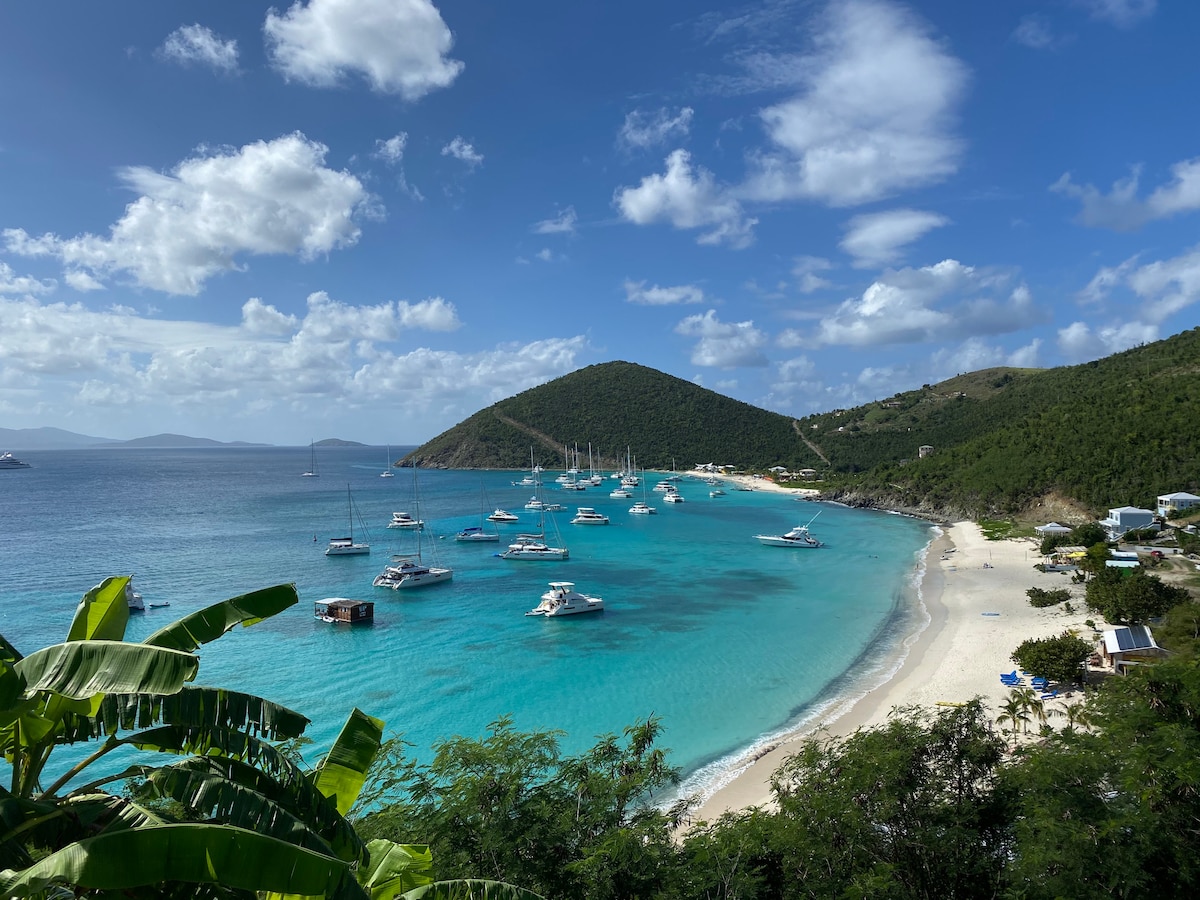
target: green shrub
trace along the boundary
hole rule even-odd
[[[1038,608],[1043,608],[1056,605],[1069,600],[1071,594],[1065,589],[1046,590],[1034,587],[1026,591],[1031,606]]]

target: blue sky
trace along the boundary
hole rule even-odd
[[[1195,326],[1200,287],[1200,138],[1192,113],[1200,82],[1193,49],[1200,5],[1152,0],[758,2],[481,3],[474,0],[302,0],[290,6],[241,3],[14,4],[0,30],[0,426],[51,426],[118,439],[168,432],[287,445],[332,436],[381,444],[418,444],[491,403],[584,366],[618,359],[638,362],[789,416],[848,406],[993,365],[1054,366],[1094,359]]]

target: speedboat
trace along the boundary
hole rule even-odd
[[[719,488],[717,488],[709,491],[709,496],[712,497],[724,496],[726,492]]]
[[[638,501],[628,510],[630,514],[643,515],[656,514],[656,509],[649,506],[645,501]]]
[[[470,526],[457,533],[454,540],[461,542],[499,542],[499,533],[492,531],[485,531],[481,526]]]
[[[497,555],[501,558],[510,559],[543,560],[564,560],[569,558],[569,550],[564,547],[550,547],[544,541],[542,535],[518,535],[517,540],[508,546],[506,550]]]
[[[571,524],[592,525],[605,525],[609,524],[609,517],[597,512],[594,508],[586,507],[578,507],[576,515],[571,520]]]
[[[514,522],[519,520],[518,516],[498,507],[493,513],[486,517],[489,521],[496,522]]]
[[[807,525],[801,525],[793,528],[783,535],[755,535],[756,539],[761,543],[768,546],[805,548],[815,549],[823,546],[822,542],[811,536]]]
[[[415,519],[407,512],[393,512],[391,521],[388,525],[387,528],[414,528],[423,529],[423,521]]]
[[[604,609],[604,602],[601,598],[589,596],[574,590],[574,582],[551,582],[549,590],[544,593],[538,606],[527,612],[525,616],[540,616],[549,617],[599,611]]]
[[[609,496],[614,499],[628,499],[632,497],[632,492],[624,488],[619,488],[612,491]]]
[[[5,452],[0,455],[0,469],[7,469],[30,468],[31,465],[13,456],[12,452]]]
[[[374,587],[384,587],[396,590],[416,587],[438,582],[452,580],[453,570],[449,568],[425,566],[419,558],[405,557],[392,557],[396,565],[388,565],[373,581]]]

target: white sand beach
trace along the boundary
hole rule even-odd
[[[884,722],[894,707],[916,705],[934,709],[939,704],[954,704],[981,697],[995,717],[1009,692],[998,676],[1016,668],[1009,655],[1024,639],[1054,636],[1070,628],[1089,638],[1082,586],[1072,584],[1065,573],[1041,573],[1032,567],[1041,559],[1035,543],[1029,540],[988,541],[975,523],[961,522],[945,527],[928,551],[920,599],[928,614],[926,627],[908,640],[908,651],[894,675],[850,705],[844,703],[825,720],[780,742],[757,759],[693,811],[692,821],[711,821],[726,811],[764,805],[770,802],[769,778],[800,740],[822,730],[839,736]],[[1071,589],[1074,613],[1066,613],[1061,606],[1039,609],[1029,606],[1026,590],[1031,587]],[[764,479],[752,480],[755,489],[785,490]],[[1060,691],[1058,698],[1047,703],[1047,708],[1072,701],[1070,694]]]

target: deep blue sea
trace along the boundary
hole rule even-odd
[[[295,582],[302,602],[281,615],[201,648],[200,682],[259,694],[310,716],[314,756],[326,749],[354,705],[383,719],[426,759],[435,741],[456,735],[479,736],[502,714],[522,729],[560,729],[564,750],[575,753],[651,714],[661,718],[672,762],[690,776],[689,789],[710,785],[754,747],[816,715],[832,701],[882,676],[922,613],[913,588],[932,526],[910,518],[801,500],[777,493],[733,491],[715,499],[701,480],[680,481],[685,503],[670,504],[648,491],[657,516],[630,516],[631,500],[609,499],[615,480],[585,491],[561,491],[548,468],[544,496],[567,507],[555,520],[571,559],[559,562],[501,560],[506,535],[537,528],[534,515],[522,509],[532,489],[513,485],[525,472],[406,470],[382,479],[386,448],[317,448],[318,478],[300,477],[310,464],[310,448],[23,452],[34,469],[0,472],[0,631],[23,653],[63,639],[80,596],[108,575],[130,574],[147,603],[170,603],[133,617],[127,637],[137,640],[185,613],[240,593],[284,582]],[[393,552],[413,550],[413,535],[384,527],[397,509],[425,519],[424,558],[454,568],[453,581],[397,593],[371,584]],[[525,617],[551,580],[565,580],[606,601],[603,613],[552,619]],[[313,602],[332,596],[375,600],[374,626],[331,626],[313,618]],[[501,544],[458,544],[452,535],[498,505],[520,515],[521,522],[501,527]],[[348,532],[347,486],[369,532],[370,556],[325,557],[327,540]],[[811,531],[827,545],[817,551],[762,547],[752,535],[781,532],[818,514]],[[611,516],[610,526],[571,526],[570,514],[582,504]]]

